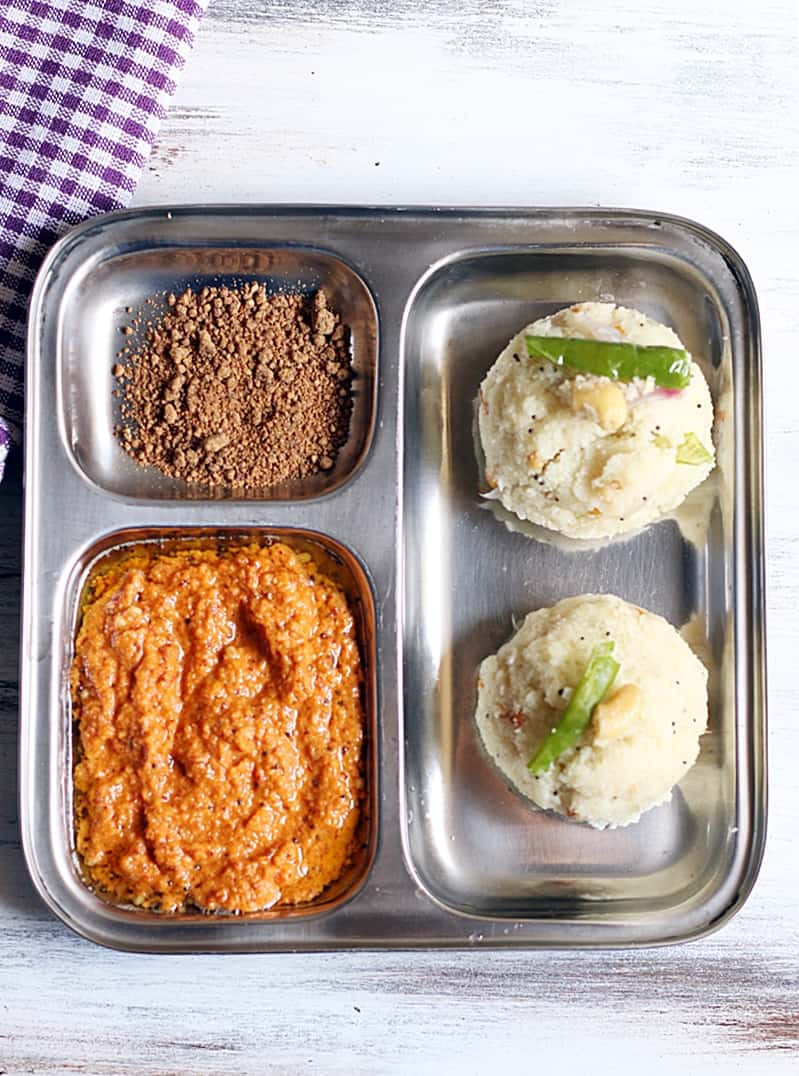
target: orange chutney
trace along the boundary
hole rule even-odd
[[[342,873],[357,846],[363,786],[363,734],[362,673],[354,621],[343,591],[304,554],[281,543],[225,549],[186,549],[168,552],[143,547],[93,580],[77,639],[71,681],[78,745],[74,776],[77,849],[91,882],[110,899],[164,912],[195,909],[241,913],[309,902]]]

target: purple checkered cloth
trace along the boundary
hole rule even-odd
[[[2,479],[5,463],[7,456],[10,443],[10,435],[7,427],[1,418],[0,421],[0,480]]]
[[[26,313],[31,285],[45,252],[64,231],[90,215],[122,207],[129,201],[174,88],[176,75],[184,63],[208,0],[0,0],[0,475],[9,433],[15,438],[21,426],[23,402],[22,376]]]

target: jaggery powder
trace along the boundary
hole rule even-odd
[[[278,543],[263,547],[161,551],[143,547],[94,579],[77,638],[71,680],[79,757],[74,771],[77,848],[89,878],[108,898],[167,913],[191,908],[239,913],[310,901],[341,874],[358,846],[361,808],[364,793],[362,671],[354,619],[343,591],[304,554]]]
[[[210,287],[168,296],[168,310],[161,319],[147,326],[142,347],[122,350],[113,372],[119,383],[121,421],[117,431],[123,447],[138,463],[191,483],[244,490],[261,489],[329,470],[348,435],[351,410],[349,335],[339,316],[328,307],[325,293],[268,295],[264,286],[254,281],[239,287]],[[121,330],[129,337],[141,323],[140,318]]]

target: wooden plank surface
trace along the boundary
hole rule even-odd
[[[0,1073],[416,1073],[543,1069],[662,1073],[795,1073],[799,1068],[799,867],[795,844],[799,821],[799,693],[795,671],[799,646],[798,500],[795,473],[799,460],[799,373],[795,345],[799,284],[797,10],[794,0],[669,0],[568,2],[559,0],[215,0],[138,194],[138,202],[224,201],[630,205],[686,214],[716,229],[739,249],[753,272],[762,307],[766,364],[771,798],[769,841],[760,880],[744,911],[718,934],[689,946],[632,953],[432,953],[160,958],[104,952],[74,937],[42,907],[28,881],[19,845],[16,793],[17,647],[21,517],[19,459],[0,490]]]

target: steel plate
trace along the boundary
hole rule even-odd
[[[56,914],[85,937],[118,948],[164,952],[466,946],[623,946],[672,942],[706,934],[740,908],[756,877],[765,837],[766,801],[760,340],[756,300],[746,267],[725,241],[687,220],[631,211],[292,208],[230,206],[136,210],[95,219],[59,241],[42,268],[31,303],[27,381],[25,562],[21,706],[21,818],[26,857],[36,887]],[[366,642],[374,648],[375,693],[373,842],[356,885],[313,914],[233,917],[161,916],[109,905],[84,884],[71,845],[71,720],[66,675],[74,634],[77,585],[92,557],[124,536],[202,533],[307,533],[362,572],[375,599]],[[592,548],[554,543],[539,533],[514,530],[479,497],[480,469],[472,432],[472,405],[480,380],[510,336],[531,318],[579,299],[609,296],[672,324],[706,371],[716,405],[718,468],[684,511],[625,541]],[[330,479],[267,491],[248,499],[216,498],[135,468],[115,444],[111,398],[114,333],[127,307],[155,292],[236,279],[260,279],[271,286],[332,287],[353,328],[356,403],[352,437]],[[477,665],[530,609],[585,591],[611,591],[660,613],[689,635],[710,668],[710,728],[697,763],[668,805],[651,812],[634,827],[601,833],[533,809],[508,788],[482,753],[472,719]]]

